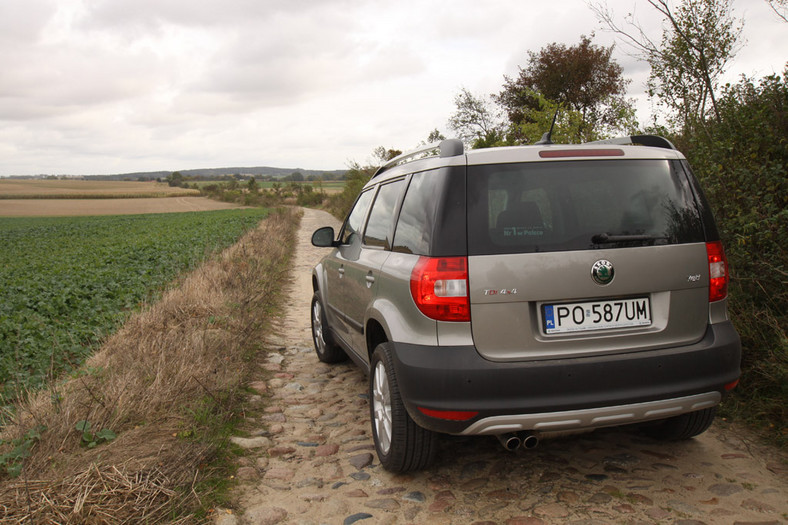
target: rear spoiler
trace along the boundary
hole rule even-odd
[[[655,135],[634,135],[589,142],[585,144],[604,144],[627,145],[640,145],[675,150],[677,149],[671,142],[663,137]]]

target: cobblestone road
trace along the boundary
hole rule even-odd
[[[761,447],[741,433],[717,424],[700,437],[686,442],[665,444],[647,439],[631,431],[607,429],[587,434],[543,441],[535,450],[507,453],[493,437],[443,437],[435,465],[429,471],[408,475],[393,475],[383,470],[375,455],[369,427],[366,376],[351,363],[329,366],[319,363],[312,348],[309,323],[310,269],[324,252],[309,245],[310,233],[321,225],[338,225],[327,213],[305,209],[294,266],[290,303],[265,365],[272,377],[251,385],[266,397],[264,413],[253,422],[253,436],[237,442],[250,450],[237,474],[243,481],[237,492],[239,508],[233,515],[219,510],[215,519],[216,524],[329,524],[374,523],[541,524],[564,523],[767,524],[788,524],[788,467],[774,449]]]

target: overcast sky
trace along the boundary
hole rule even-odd
[[[0,174],[98,174],[211,167],[268,165],[285,168],[344,169],[350,160],[366,162],[375,146],[410,150],[437,128],[449,137],[446,121],[454,109],[453,98],[462,86],[479,95],[499,92],[505,75],[515,75],[530,51],[537,51],[552,41],[575,45],[583,34],[596,33],[594,44],[611,45],[614,36],[603,31],[583,0],[536,1],[512,0],[402,0],[395,2],[352,0],[0,0]],[[778,19],[763,0],[734,0],[736,14],[745,17],[744,46],[731,66],[730,81],[742,74],[758,76],[782,72],[788,57],[788,25]],[[648,67],[629,56],[625,45],[618,44],[614,53],[630,83],[630,96],[637,99],[639,121],[649,121],[650,108],[643,93]],[[658,38],[661,24],[644,0],[608,0],[608,4],[620,18],[634,9],[643,24]]]

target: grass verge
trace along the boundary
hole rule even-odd
[[[297,210],[278,211],[220,255],[204,263],[155,304],[130,318],[75,375],[29,397],[28,401],[17,405],[10,424],[4,428],[0,453],[7,471],[18,476],[0,479],[0,522],[61,523],[194,523],[212,507],[232,468],[223,458],[233,455],[227,440],[235,422],[241,417],[236,411],[260,344],[286,278],[298,221]]]

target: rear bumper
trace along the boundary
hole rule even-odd
[[[730,322],[711,324],[703,339],[696,344],[674,348],[590,357],[506,363],[492,362],[482,358],[473,346],[435,347],[395,343],[394,364],[400,391],[410,416],[422,427],[439,432],[455,434],[494,434],[518,430],[565,430],[630,423],[671,416],[716,405],[725,393],[724,386],[736,380],[740,374],[741,347],[738,335]],[[454,421],[425,416],[418,407],[439,411],[479,412],[468,421]]]

